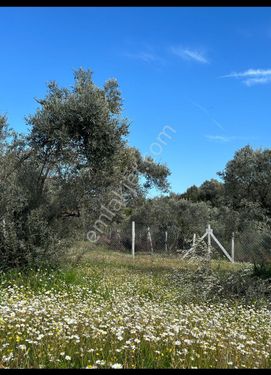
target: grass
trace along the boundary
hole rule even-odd
[[[210,266],[196,261],[192,262],[175,257],[141,254],[134,259],[128,254],[101,249],[94,249],[85,243],[79,243],[70,253],[60,269],[22,272],[15,271],[0,274],[0,367],[5,368],[252,368],[270,368],[271,330],[268,282],[252,277],[251,265],[246,264],[231,264],[225,261],[213,261]]]

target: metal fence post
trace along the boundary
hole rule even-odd
[[[234,260],[235,254],[234,255],[235,247],[235,234],[233,231],[232,236],[232,241],[231,245],[232,245],[231,251],[232,261],[234,264]]]
[[[168,252],[168,233],[169,232],[165,231],[165,252]]]
[[[153,248],[151,235],[150,228],[149,226],[147,229],[147,236],[150,243],[151,254],[153,254]]]
[[[208,260],[210,260],[211,256],[211,227],[209,223],[208,226],[207,230],[208,236],[208,251],[207,249],[208,253]]]
[[[193,237],[192,247],[194,247],[196,243],[196,235],[194,232]]]
[[[132,221],[132,256],[134,259],[135,255],[135,221]]]

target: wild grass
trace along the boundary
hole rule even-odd
[[[252,277],[252,266],[247,264],[231,264],[225,261],[213,261],[210,265],[178,258],[145,254],[137,255],[134,260],[129,254],[101,249],[94,249],[85,243],[79,243],[76,249],[69,252],[61,268],[53,270],[40,269],[22,272],[14,271],[0,274],[0,365],[4,368],[270,368],[271,337],[270,282]]]

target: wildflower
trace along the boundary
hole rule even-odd
[[[124,367],[119,363],[116,363],[112,365],[111,368],[116,369],[120,369]]]
[[[96,362],[94,362],[98,365],[102,365],[101,366],[105,365],[105,361],[101,360],[96,360]]]
[[[26,349],[26,345],[22,344],[18,346],[19,349],[25,351]]]
[[[184,342],[188,345],[192,345],[193,341],[188,339],[184,339]]]

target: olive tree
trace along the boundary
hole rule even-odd
[[[119,188],[120,182],[130,174],[134,174],[133,189],[137,194],[133,194],[129,188],[124,188],[124,199],[130,206],[137,197],[142,197],[153,185],[164,191],[168,189],[167,178],[169,171],[167,167],[157,163],[151,158],[143,158],[138,150],[128,145],[127,137],[129,130],[129,121],[122,116],[122,100],[117,81],[113,79],[107,81],[101,89],[93,83],[92,72],[79,69],[74,74],[74,85],[70,88],[60,88],[54,80],[48,84],[48,91],[45,98],[37,100],[39,106],[35,113],[25,118],[30,131],[24,136],[8,130],[6,117],[0,117],[0,151],[1,165],[0,198],[0,242],[1,264],[8,267],[42,263],[59,257],[59,251],[64,248],[68,239],[75,238],[75,230],[81,231],[82,236],[88,221],[96,217],[102,204],[106,204],[110,198],[113,190]]]

